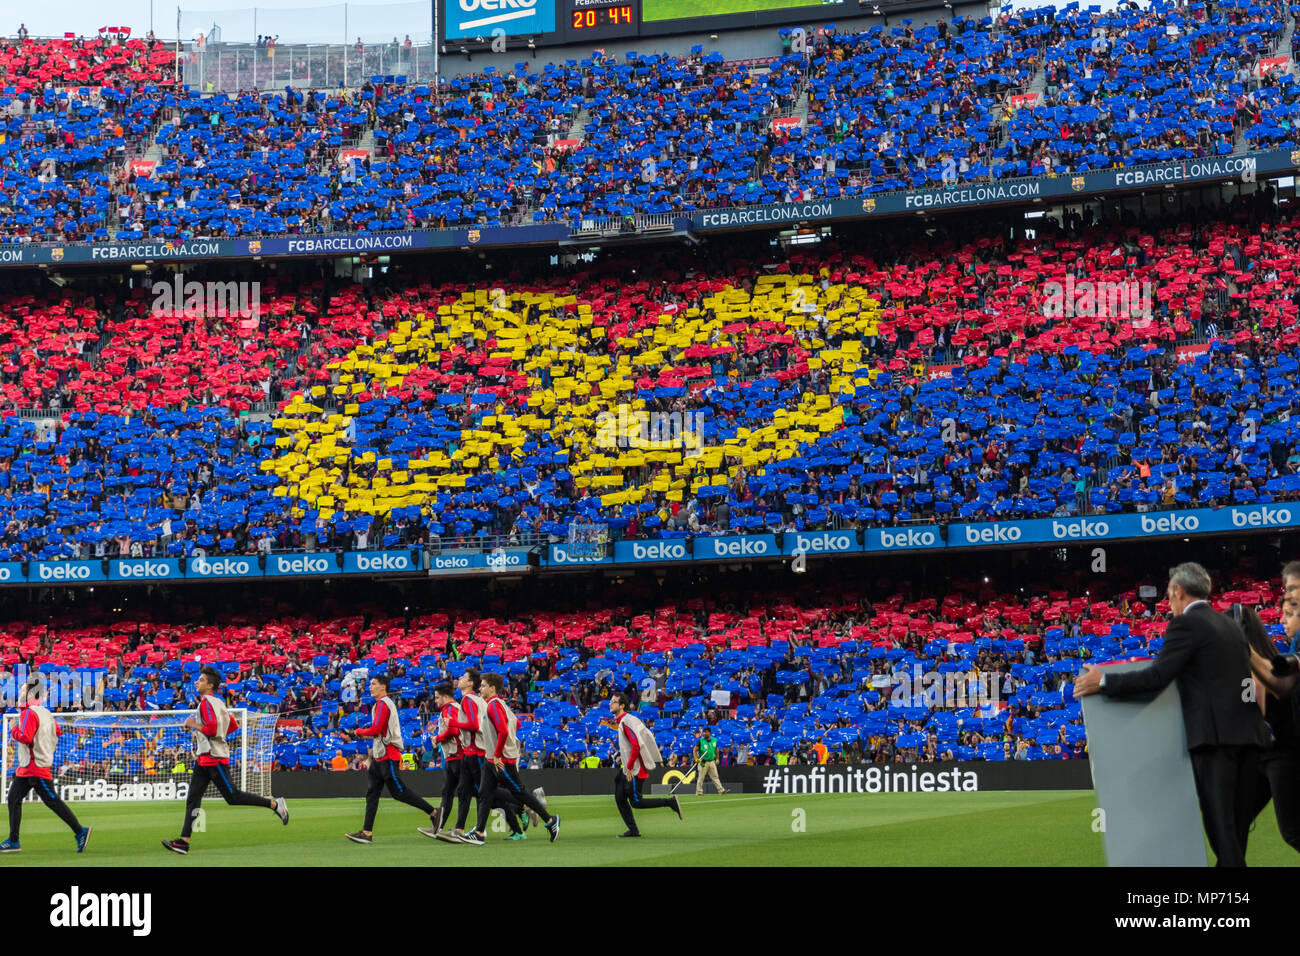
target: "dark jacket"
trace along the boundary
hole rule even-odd
[[[1245,691],[1252,686],[1248,643],[1242,631],[1231,619],[1202,602],[1170,621],[1159,657],[1148,666],[1125,673],[1107,673],[1102,693],[1110,697],[1124,697],[1158,691],[1176,679],[1181,701],[1189,752],[1212,746],[1244,745],[1267,746],[1270,738],[1256,701]]]

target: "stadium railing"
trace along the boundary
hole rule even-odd
[[[359,88],[375,76],[405,76],[408,82],[433,82],[435,57],[433,45],[428,43],[412,44],[409,53],[400,47],[394,56],[389,43],[370,46],[359,55],[351,44],[276,44],[273,57],[267,57],[267,48],[250,43],[223,43],[196,48],[190,43],[182,53],[186,82],[205,93],[235,92],[253,90],[270,91],[283,90],[286,85],[299,89],[318,89]]]

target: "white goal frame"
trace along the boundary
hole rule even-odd
[[[230,708],[230,712],[239,725],[238,740],[231,740],[232,750],[238,749],[238,758],[232,753],[232,769],[238,789],[270,797],[274,754],[274,722],[278,720],[278,714],[267,714],[245,708]],[[97,725],[106,729],[136,726],[142,729],[165,726],[182,727],[185,718],[197,716],[197,710],[128,710],[124,711],[93,711],[53,712],[54,719],[64,733],[75,732],[78,725]],[[178,799],[173,792],[172,796],[152,795],[156,788],[165,793],[174,790],[163,785],[167,781],[188,785],[189,775],[175,775],[165,771],[148,777],[128,776],[122,784],[155,784],[144,796],[146,787],[136,786],[127,789],[127,796],[117,796],[120,786],[112,790],[113,796],[64,796],[70,800],[103,800],[146,801]],[[0,798],[6,797],[12,777],[11,762],[16,759],[16,747],[11,740],[10,733],[18,714],[4,714],[0,726]],[[271,722],[270,732],[261,740],[250,734],[250,726],[263,721]],[[53,768],[56,786],[62,791],[68,784],[57,763]],[[215,784],[211,784],[204,796],[219,796]],[[77,782],[83,791],[91,786],[87,780]],[[96,777],[106,785],[114,783],[109,777]],[[191,753],[188,761],[196,764],[196,757]],[[250,753],[250,744],[257,748],[257,753]],[[100,786],[103,792],[108,793],[108,786]]]

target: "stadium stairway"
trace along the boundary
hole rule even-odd
[[[366,150],[373,158],[374,152],[375,137],[373,126],[368,125],[358,141],[356,148]]]
[[[1284,17],[1285,29],[1277,41],[1273,51],[1273,56],[1291,56],[1291,43],[1295,28],[1295,18],[1290,16]],[[1242,127],[1237,132],[1234,139],[1234,154],[1248,151],[1250,147],[1245,137],[1246,128]],[[1287,68],[1293,77],[1297,75],[1297,65],[1293,60]]]
[[[791,115],[800,120],[800,128],[805,129],[807,128],[809,110],[809,93],[806,83],[800,92],[799,96]]]
[[[171,111],[164,109],[160,109],[155,116],[147,137],[148,146],[142,154],[134,153],[128,155],[128,162],[135,160],[142,160],[151,161],[160,165],[164,159],[165,151],[163,147],[158,141],[158,137],[165,125],[169,125],[171,120]]]
[[[566,139],[571,139],[576,140],[581,144],[585,139],[585,130],[587,125],[591,118],[591,114],[585,106],[580,109],[565,136]]]
[[[123,164],[129,170],[132,162],[143,160],[153,162],[156,168],[162,165],[166,151],[158,141],[158,137],[164,126],[170,124],[170,114],[165,110],[159,110],[147,134],[140,142],[148,144],[142,152],[137,149],[129,150]],[[107,208],[108,221],[106,225],[110,238],[116,239],[118,233],[122,226],[120,207],[111,203]],[[96,352],[102,343],[96,345]]]
[[[1001,115],[990,123],[990,130],[994,135],[995,142],[999,145],[1005,144],[1009,140],[1011,131],[1011,121],[1014,111],[1006,111],[1002,105],[994,108],[1001,111]],[[1022,91],[1026,94],[1037,94],[1040,103],[1046,91],[1046,71],[1041,61],[1031,81]]]
[[[152,161],[156,163],[161,163],[163,156],[163,148],[152,137],[149,147],[141,158],[148,161]],[[154,132],[156,137],[157,129]]]

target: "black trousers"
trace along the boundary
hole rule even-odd
[[[1270,748],[1259,755],[1255,797],[1251,815],[1252,821],[1263,811],[1271,799],[1280,833],[1287,844],[1300,852],[1300,750],[1293,747]]]
[[[444,781],[441,794],[439,818],[441,827],[447,826],[449,822],[449,815],[460,786],[462,759],[444,760]]]
[[[1258,762],[1258,748],[1246,746],[1217,746],[1200,749],[1190,754],[1204,827],[1219,867],[1246,866],[1245,853],[1250,824],[1253,818]]]
[[[253,806],[274,809],[274,803],[270,799],[235,789],[229,778],[229,766],[221,764],[211,766],[196,766],[190,780],[184,821],[181,836],[188,839],[192,833],[192,828],[204,794],[210,783],[215,784],[227,804],[234,806]]]
[[[13,777],[8,797],[9,826],[10,828],[9,839],[18,842],[22,815],[22,801],[33,789],[48,807],[76,833],[81,830],[81,826],[74,814],[49,781],[39,777]]]
[[[648,798],[643,796],[642,789],[645,782],[642,778],[635,777],[629,782],[621,769],[616,775],[615,786],[615,800],[621,816],[630,831],[639,833],[632,809],[672,808],[675,802],[670,798]]]
[[[456,828],[463,831],[472,806],[476,804],[481,787],[484,766],[491,766],[490,762],[479,756],[464,756],[459,762],[459,778],[456,793],[459,801]],[[523,803],[514,797],[510,791],[497,788],[490,794],[489,815],[492,808],[501,808],[512,833],[523,832],[518,822],[518,815],[523,809]],[[443,816],[444,826],[447,819]]]
[[[515,765],[505,761],[499,771],[487,757],[481,759],[482,767],[478,791],[478,808],[477,831],[485,833],[491,810],[494,806],[501,806],[513,833],[519,831],[513,818],[517,813],[514,807],[533,809],[548,824],[552,817],[531,792],[525,787],[520,779]]]
[[[400,779],[398,768],[392,760],[372,760],[369,768],[365,818],[362,830],[372,831],[379,804],[379,799],[386,786],[392,798],[411,806],[432,817],[435,808],[412,790]]]
[[[463,831],[469,816],[471,806],[476,796],[478,790],[481,771],[481,758],[475,755],[464,755],[460,761],[459,776],[457,791],[458,806],[457,810],[456,829]]]

